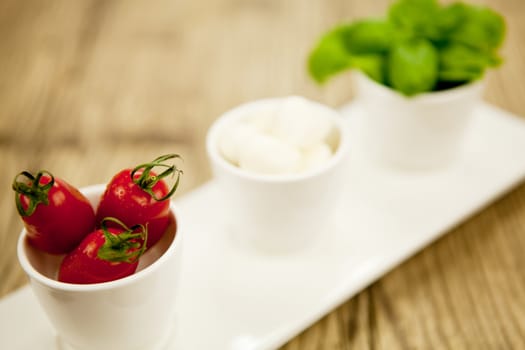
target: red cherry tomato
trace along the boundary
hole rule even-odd
[[[112,281],[131,275],[136,271],[139,259],[145,249],[145,242],[148,234],[145,226],[139,225],[129,228],[119,221],[113,218],[105,218],[101,228],[87,235],[84,239],[74,250],[64,257],[59,269],[58,280],[62,282],[78,284],[88,284]],[[105,227],[108,222],[116,223],[119,227]]]
[[[69,252],[77,246],[84,237],[94,229],[96,224],[94,210],[86,197],[77,189],[46,171],[40,171],[34,176],[28,172],[22,172],[15,177],[12,188],[16,192],[15,199],[17,208],[27,231],[27,238],[30,244],[43,251],[54,254],[61,254]]]
[[[105,217],[116,217],[128,226],[140,224],[146,226],[148,230],[147,248],[151,247],[158,242],[166,230],[170,222],[169,207],[169,199],[178,186],[182,171],[178,169],[173,165],[166,165],[161,162],[174,158],[180,158],[175,154],[170,154],[159,157],[150,163],[143,164],[131,169],[125,169],[116,174],[108,184],[97,209],[96,217],[98,222]],[[163,178],[177,172],[177,180],[170,190]],[[151,170],[155,167],[162,167],[167,168],[158,175]]]

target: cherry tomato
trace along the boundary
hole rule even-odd
[[[58,280],[62,282],[80,284],[102,283],[119,279],[131,275],[136,271],[140,256],[144,253],[147,230],[144,226],[140,225],[129,228],[117,219],[113,218],[105,218],[102,222],[102,228],[94,231],[87,235],[78,246],[63,259],[59,269]],[[118,227],[107,227],[106,223],[115,223]]]
[[[139,165],[133,169],[125,169],[116,174],[108,184],[97,209],[96,217],[98,222],[105,217],[116,217],[128,226],[140,224],[148,227],[148,234],[147,247],[149,248],[159,241],[170,223],[169,206],[169,199],[175,191],[178,185],[182,171],[171,165],[163,164],[163,162],[173,158],[180,158],[175,154],[168,154],[157,158],[149,163]],[[163,178],[177,173],[177,178],[172,188],[169,189]],[[155,167],[166,168],[158,175],[151,170]]]
[[[94,229],[96,224],[94,210],[87,198],[74,187],[46,171],[39,171],[34,177],[30,172],[24,171],[15,177],[12,187],[15,192],[15,202],[27,232],[27,238],[30,244],[43,251],[53,254],[61,254],[69,252],[77,246],[84,237]]]

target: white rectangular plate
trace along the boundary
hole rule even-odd
[[[178,299],[178,320],[169,349],[194,350],[260,350],[277,348],[341,303],[355,294],[408,257],[519,183],[525,176],[525,158],[519,151],[525,149],[525,121],[484,103],[478,107],[468,140],[465,154],[454,166],[444,171],[429,173],[405,173],[377,168],[363,156],[358,145],[360,120],[364,117],[358,105],[354,104],[343,108],[353,131],[356,143],[348,163],[350,175],[344,189],[344,205],[331,228],[322,233],[323,238],[307,251],[280,257],[263,256],[237,248],[224,228],[228,220],[235,220],[235,213],[227,212],[227,198],[219,198],[213,181],[177,200],[184,223],[185,237],[181,290]],[[13,350],[55,349],[55,335],[29,288],[25,287],[0,301],[0,336],[2,348]]]

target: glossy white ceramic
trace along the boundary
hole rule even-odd
[[[312,244],[318,239],[322,238],[322,232],[330,229],[334,215],[340,202],[342,188],[346,178],[347,160],[349,142],[348,131],[340,112],[310,100],[312,106],[322,112],[323,117],[331,121],[333,125],[333,147],[335,151],[329,160],[318,167],[295,174],[277,175],[261,175],[241,169],[230,163],[219,153],[218,140],[224,129],[263,110],[277,108],[287,98],[274,98],[247,103],[225,113],[211,126],[207,136],[207,150],[215,178],[224,201],[222,206],[225,214],[229,219],[224,230],[221,234],[225,240],[231,239],[241,246],[265,254],[281,254],[300,250]]]
[[[367,115],[364,132],[366,139],[366,145],[371,157],[386,166],[410,170],[432,170],[450,166],[464,150],[464,143],[473,113],[474,108],[481,102],[483,87],[482,81],[447,90],[436,92],[419,94],[412,97],[407,97],[370,79],[363,74],[356,72],[354,74],[357,90],[357,99],[362,105]]]
[[[176,299],[177,314],[174,335],[167,344],[166,349],[183,350],[262,350],[275,349],[407,258],[515,186],[525,178],[525,160],[516,150],[525,149],[525,121],[486,103],[477,106],[465,150],[456,163],[442,171],[419,173],[385,169],[370,161],[361,144],[362,123],[366,116],[360,106],[353,104],[343,109],[350,127],[351,149],[348,165],[349,176],[341,189],[343,202],[332,223],[335,229],[322,231],[322,239],[314,245],[295,254],[272,256],[257,254],[232,244],[224,236],[228,221],[235,219],[226,210],[229,198],[219,195],[218,183],[213,181],[176,200],[178,211],[184,220],[184,244],[180,294]],[[12,350],[56,350],[56,339],[53,330],[30,288],[25,287],[0,300],[0,348]]]
[[[59,282],[55,279],[62,256],[55,256],[40,252],[27,243],[25,229],[20,236],[18,246],[18,256],[21,265],[29,277],[31,287],[37,299],[57,334],[57,345],[64,350],[90,350],[94,349],[123,350],[157,349],[165,345],[173,330],[174,308],[181,256],[181,240],[180,221],[178,213],[172,203],[171,212],[177,220],[172,220],[171,226],[161,240],[141,257],[137,272],[130,276],[111,282],[84,285]],[[95,208],[105,188],[103,184],[81,189]]]

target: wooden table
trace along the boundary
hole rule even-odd
[[[22,225],[17,215],[10,186],[14,175],[22,170],[45,168],[79,186],[105,182],[118,170],[164,153],[177,152],[184,156],[184,179],[177,196],[187,193],[212,178],[204,147],[205,134],[212,121],[226,110],[243,102],[264,97],[300,94],[336,107],[351,99],[354,92],[348,76],[341,76],[322,88],[314,84],[305,73],[305,57],[320,33],[339,21],[383,13],[388,1],[328,0],[287,0],[131,1],[83,0],[29,1],[3,0],[0,4],[0,155],[5,174],[0,179],[1,196],[0,203],[0,297],[24,285],[27,279],[16,261],[15,243]],[[521,185],[339,307],[286,345],[282,349],[466,349],[507,349],[525,347],[525,185]],[[516,114],[525,115],[525,2],[521,0],[480,0],[506,15],[508,34],[504,49],[505,64],[488,76],[487,100]],[[516,150],[516,158],[523,160],[525,150]]]

